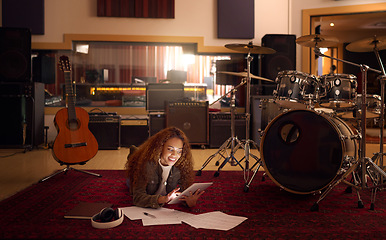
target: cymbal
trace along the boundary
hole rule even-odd
[[[266,47],[256,46],[258,45],[252,45],[251,43],[249,44],[226,44],[225,47],[229,49],[237,51],[242,53],[261,54],[273,54],[277,52],[274,49]]]
[[[218,71],[218,73],[220,73],[236,76],[246,78],[248,74],[247,72],[232,72],[222,71]],[[262,80],[265,81],[274,82],[274,81],[269,79],[258,76],[256,76],[252,74],[250,74],[250,77],[256,79]]]
[[[296,43],[302,46],[307,47],[332,47],[336,46],[339,41],[337,38],[330,36],[323,35],[317,34],[313,34],[315,35],[308,35],[302,36],[296,39]]]
[[[375,37],[360,40],[358,41],[353,42],[346,46],[346,48],[348,51],[355,52],[370,52],[374,51],[374,49],[376,46],[378,50],[381,50],[386,49],[386,36],[379,36],[381,37],[373,36]]]

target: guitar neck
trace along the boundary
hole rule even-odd
[[[68,118],[69,122],[76,122],[77,120],[77,118],[75,108],[75,96],[71,79],[71,72],[69,71],[64,71],[65,84],[66,96],[66,103],[68,111]]]

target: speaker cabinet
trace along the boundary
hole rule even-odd
[[[55,82],[55,72],[56,68],[55,63],[55,58],[50,56],[40,55],[38,56],[33,58],[32,61],[32,78],[34,82],[42,82],[46,84],[54,84]]]
[[[286,70],[296,70],[296,35],[274,34],[266,34],[262,39],[262,46],[271,48],[277,51],[275,54],[262,55],[262,76],[266,78],[274,80],[277,76],[278,72]]]
[[[0,82],[31,82],[31,34],[29,29],[21,28],[0,28]]]
[[[165,106],[167,102],[176,101],[181,101],[184,97],[184,85],[181,83],[150,83],[146,85],[146,109],[149,111],[156,111],[160,112],[165,110]]]
[[[281,114],[285,110],[279,106],[281,105],[275,103],[273,100],[273,96],[253,96],[251,100],[252,116],[252,124],[251,128],[252,132],[251,136],[253,141],[260,145],[261,135],[270,122],[277,116]]]
[[[120,143],[121,121],[121,117],[117,115],[90,115],[89,126],[88,124],[89,129],[95,137],[98,143],[98,149],[103,150],[112,150],[119,149],[121,144]]]
[[[209,119],[208,102],[206,101],[204,102],[170,102],[167,104],[166,117],[166,127],[174,126],[179,128],[185,133],[189,140],[190,144],[195,145],[207,145],[209,138],[209,128],[208,117]]]
[[[157,133],[161,130],[165,128],[166,124],[166,118],[164,112],[157,112],[155,113],[150,113],[149,116],[149,136],[152,136]]]
[[[138,146],[140,145],[148,139],[149,135],[148,119],[121,119],[121,146],[124,147],[128,147],[132,145]]]
[[[0,146],[7,148],[23,148],[41,145],[44,141],[44,84],[40,83],[0,83],[0,108],[3,112],[3,116],[0,120]]]
[[[219,148],[227,140],[231,137],[231,113],[209,113],[210,125],[210,135],[209,148]],[[244,114],[235,114],[235,135],[239,140],[246,139],[246,120]]]

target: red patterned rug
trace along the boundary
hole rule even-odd
[[[366,190],[360,192],[365,208],[358,208],[356,193],[345,193],[346,185],[341,184],[334,188],[320,204],[320,209],[317,213],[309,210],[320,195],[309,195],[293,194],[282,190],[269,179],[262,181],[262,172],[258,173],[251,186],[249,192],[244,192],[244,182],[243,171],[222,171],[218,177],[214,177],[212,171],[203,171],[202,176],[195,177],[197,182],[213,181],[214,183],[205,193],[196,207],[192,209],[188,209],[181,206],[172,206],[178,210],[197,214],[215,211],[220,211],[232,215],[248,217],[248,219],[236,227],[228,231],[196,229],[186,224],[143,227],[140,220],[132,221],[125,217],[123,224],[111,229],[96,229],[92,227],[89,220],[65,219],[64,215],[81,202],[104,202],[111,203],[115,207],[122,207],[131,206],[132,202],[127,190],[123,171],[113,170],[99,170],[93,172],[102,174],[102,179],[74,171],[59,175],[42,183],[38,183],[5,200],[0,203],[0,224],[1,228],[0,239],[380,239],[384,239],[386,232],[386,197],[383,191],[377,194],[375,210],[370,210],[370,192]]]

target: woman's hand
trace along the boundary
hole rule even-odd
[[[158,199],[158,203],[160,204],[164,204],[170,201],[175,198],[178,190],[180,190],[179,186],[178,188],[176,188],[170,192],[165,196],[160,196]]]
[[[196,205],[198,198],[206,191],[200,191],[200,189],[198,189],[193,193],[191,192],[190,191],[188,196],[185,195],[180,198],[181,201],[185,201],[188,206],[190,207],[194,207]]]

